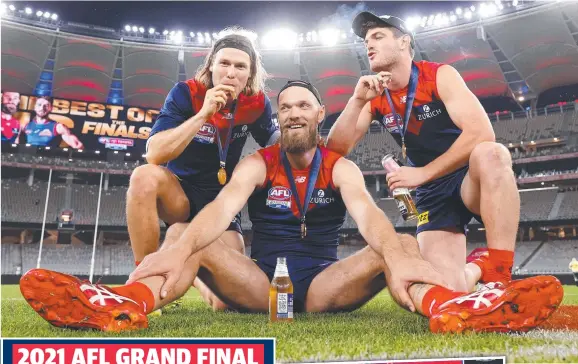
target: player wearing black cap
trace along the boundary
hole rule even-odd
[[[450,280],[453,290],[470,291],[478,280],[506,284],[511,281],[511,271],[516,235],[519,219],[520,201],[508,151],[503,145],[495,143],[495,136],[488,117],[476,96],[469,90],[461,76],[452,66],[426,61],[417,62],[413,60],[416,44],[413,34],[402,20],[393,16],[377,16],[368,12],[361,12],[353,21],[352,30],[364,40],[371,70],[377,74],[361,77],[349,102],[332,128],[328,138],[328,147],[346,156],[364,136],[373,120],[379,121],[391,134],[401,147],[406,166],[386,176],[390,190],[402,187],[416,189],[416,204],[419,214],[417,236],[422,255]],[[471,264],[466,265],[465,230],[472,216],[485,223],[489,251]],[[425,301],[433,305],[434,298]],[[430,306],[423,310],[428,314]],[[383,153],[392,152],[384,149]]]

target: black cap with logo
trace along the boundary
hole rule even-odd
[[[378,16],[372,13],[368,12],[360,12],[354,19],[352,24],[352,28],[355,34],[364,39],[366,35],[366,31],[363,26],[367,22],[374,22],[385,27],[393,27],[397,29],[403,33],[409,35],[411,38],[411,47],[414,48],[415,46],[413,33],[409,30],[407,26],[403,20],[397,17],[388,15]]]

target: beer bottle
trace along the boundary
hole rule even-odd
[[[396,188],[391,192],[397,204],[397,206],[404,220],[406,221],[414,219],[418,217],[418,212],[411,196],[409,189],[405,188]],[[382,165],[386,172],[389,173],[397,170],[401,167],[399,165],[395,160],[393,154],[388,154],[383,157],[382,161]]]
[[[293,322],[293,285],[290,279],[285,257],[278,257],[276,268],[269,292],[269,316],[271,322],[281,321],[286,322]]]

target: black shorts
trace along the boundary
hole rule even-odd
[[[436,230],[451,227],[456,227],[464,234],[466,230],[467,224],[474,218],[481,223],[482,221],[481,217],[468,210],[464,204],[461,197],[461,186],[469,167],[465,167],[461,169],[417,188],[416,193],[416,207],[419,214],[417,226],[417,234],[423,231]]]
[[[293,300],[293,304],[294,312],[305,312],[305,301],[310,284],[316,276],[336,261],[324,260],[302,257],[287,257],[287,263],[289,275],[294,287]],[[276,265],[276,257],[269,259],[252,259],[266,275],[271,283],[274,276]]]
[[[215,199],[218,194],[218,192],[202,189],[178,177],[177,178],[184,192],[188,199],[190,207],[189,217],[188,215],[186,222],[190,222],[204,207]],[[242,234],[240,213],[238,213],[233,220],[227,229],[227,231],[236,231],[241,234]],[[166,222],[164,223],[168,226],[171,225]]]

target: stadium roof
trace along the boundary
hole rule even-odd
[[[176,81],[192,77],[207,51],[207,46],[194,47],[179,45],[146,44],[130,41],[88,37],[57,30],[44,29],[4,19],[2,23],[2,89],[31,94],[46,94],[77,99],[114,102],[137,106],[160,107],[168,90]],[[557,2],[544,4],[516,12],[481,20],[477,22],[430,31],[422,31],[416,35],[416,60],[422,59],[451,64],[461,73],[469,87],[478,97],[503,96],[532,99],[549,89],[578,83],[578,2]],[[263,49],[264,65],[273,77],[269,82],[269,97],[275,97],[281,86],[290,78],[307,78],[319,88],[330,113],[341,112],[360,75],[369,73],[364,46],[359,42],[329,46],[302,47],[291,50]]]

